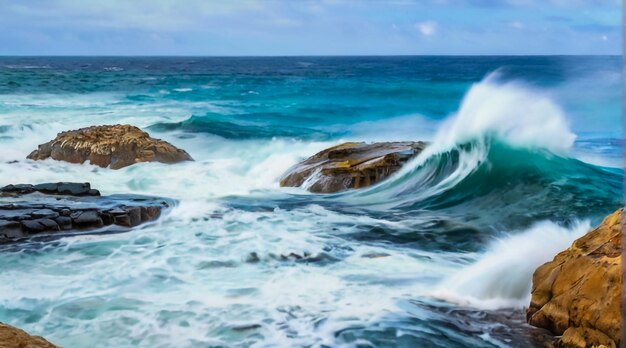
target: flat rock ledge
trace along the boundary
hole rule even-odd
[[[280,187],[301,187],[315,193],[332,193],[352,189],[362,188],[376,184],[399,170],[403,164],[420,153],[427,145],[423,142],[381,142],[368,144],[363,142],[348,142],[324,150],[289,169],[280,180]]]
[[[52,237],[92,231],[123,231],[147,222],[156,220],[161,214],[163,210],[171,206],[174,202],[168,199],[135,195],[121,195],[101,196],[99,191],[91,188],[90,183],[49,183],[45,184],[33,185],[28,184],[10,185],[0,188],[0,243],[8,243],[39,236]]]
[[[48,158],[73,163],[83,163],[89,160],[90,164],[113,169],[119,169],[139,162],[160,162],[170,164],[186,161],[193,160],[187,152],[159,139],[151,138],[149,134],[132,125],[102,125],[83,128],[59,133],[56,138],[46,143],[39,145],[38,149],[29,154],[26,158],[34,160],[43,160]]]
[[[59,347],[39,336],[33,336],[22,330],[17,328],[0,322],[0,348],[57,348]]]
[[[541,266],[534,272],[531,303],[527,312],[527,319],[531,325],[547,329],[557,336],[561,336],[556,343],[556,347],[619,347],[622,339],[622,328],[621,303],[625,303],[622,291],[622,237],[625,215],[621,209],[606,217],[599,226],[577,240],[566,250],[560,253],[551,261]]]

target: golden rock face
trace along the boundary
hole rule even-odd
[[[58,347],[39,336],[32,336],[22,330],[0,322],[0,348],[58,348]]]
[[[59,133],[54,140],[41,145],[26,158],[40,161],[47,158],[74,163],[83,163],[88,160],[90,164],[113,169],[119,169],[136,163],[157,161],[170,164],[193,159],[187,152],[159,139],[152,138],[145,132],[136,127],[129,125],[104,125],[90,127]]]
[[[622,273],[621,258],[622,244],[622,234],[625,216],[623,208],[606,217],[599,226],[574,242],[571,247],[560,253],[551,261],[538,268],[533,275],[533,282],[531,303],[527,313],[529,324],[550,330],[555,335],[562,335],[559,344],[568,347],[593,347],[598,346],[615,347],[620,345],[622,334],[621,327]]]
[[[383,142],[370,144],[354,142],[349,142],[326,149],[298,164],[287,171],[280,180],[280,185],[284,187],[299,187],[303,186],[311,192],[320,193],[332,193],[350,189],[356,189],[366,187],[381,181],[399,170],[402,165],[422,151],[427,145],[423,142]]]

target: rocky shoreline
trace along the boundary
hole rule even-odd
[[[52,237],[78,233],[110,231],[112,227],[119,231],[123,231],[147,222],[156,220],[162,212],[173,204],[172,200],[167,199],[134,195],[123,195],[101,196],[98,190],[92,189],[89,183],[48,183],[35,185],[26,184],[10,185],[0,188],[0,243],[14,242],[32,237]]]
[[[572,347],[620,347],[622,335],[621,303],[624,298],[621,290],[622,274],[621,264],[622,234],[625,218],[622,209],[606,217],[599,226],[574,242],[572,246],[536,270],[533,277],[532,298],[527,314],[527,322],[533,326],[547,330],[554,338],[544,334],[540,340],[545,346]],[[427,145],[422,142],[391,142],[387,143],[346,143],[326,149],[292,167],[281,177],[280,186],[301,187],[315,193],[331,193],[366,187],[380,182],[399,170],[401,166],[419,154]]]
[[[537,334],[545,345],[567,347],[620,346],[622,333],[620,305],[623,300],[621,258],[624,215],[622,208],[605,218],[601,225],[574,242],[570,248],[560,253],[551,261],[538,268],[533,275],[532,298],[527,314],[527,323],[547,330],[557,337],[554,343],[550,337]],[[53,238],[80,233],[120,232],[156,220],[175,203],[171,199],[133,195],[117,195],[103,196],[88,183],[11,184],[0,188],[0,244],[17,243],[35,238]],[[323,150],[289,169],[280,179],[280,187],[300,187],[315,193],[331,193],[367,187],[381,182],[396,172],[405,164],[424,150],[427,144],[423,142],[387,142],[383,143],[346,143]],[[188,153],[129,125],[97,126],[61,133],[53,140],[40,146],[27,157],[36,161],[48,158],[75,163],[89,162],[94,165],[116,169],[142,162],[156,161],[170,163],[192,160]],[[0,323],[0,347],[57,347],[40,337],[31,336],[19,329]],[[293,253],[287,256],[281,255],[281,260],[295,259],[314,260],[310,255],[301,256]],[[258,262],[259,256],[253,253],[246,262]]]
[[[532,298],[527,314],[528,322],[532,325],[546,329],[558,336],[557,345],[568,347],[619,347],[622,339],[622,324],[621,305],[626,299],[622,290],[622,235],[626,217],[622,208],[605,218],[601,224],[574,242],[571,247],[560,253],[551,261],[539,267],[533,276]]]
[[[81,234],[125,232],[134,227],[157,220],[163,212],[174,205],[175,201],[164,198],[125,194],[103,196],[88,183],[59,182],[59,183],[25,184],[10,184],[0,188],[0,244],[13,244],[17,245],[34,240],[47,240],[70,235]],[[89,127],[61,133],[53,140],[40,146],[26,158],[34,160],[41,160],[49,158],[79,164],[87,161],[91,164],[112,169],[119,169],[136,163],[156,161],[169,164],[192,160],[188,153],[164,141],[152,138],[138,128],[130,125],[114,125]],[[39,336],[32,336],[24,331],[6,324],[0,323],[0,348],[53,348],[58,347]]]

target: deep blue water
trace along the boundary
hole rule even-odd
[[[137,193],[175,198],[179,205],[158,224],[123,234],[67,237],[40,248],[0,253],[0,260],[9,266],[0,271],[0,319],[69,347],[272,346],[429,346],[454,347],[529,346],[531,329],[523,324],[523,309],[528,303],[532,271],[622,204],[621,57],[301,57],[243,58],[161,57],[0,57],[0,184],[63,181],[87,181],[104,193]],[[312,195],[303,190],[278,188],[278,179],[290,166],[326,147],[350,141],[429,140],[428,150],[387,181],[369,189],[332,195]],[[52,161],[34,162],[24,159],[28,153],[60,131],[98,124],[131,123],[188,151],[196,161],[177,165],[139,164],[118,171]],[[282,261],[279,256],[291,253],[320,255],[317,262]],[[244,260],[254,251],[262,261],[251,265]]]

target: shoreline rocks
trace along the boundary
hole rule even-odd
[[[623,299],[622,284],[622,235],[626,213],[621,209],[605,218],[599,226],[574,242],[571,247],[560,253],[551,261],[539,267],[533,275],[532,298],[527,314],[527,319],[530,324],[551,331],[554,335],[561,336],[557,342],[557,346],[572,347],[593,347],[597,346],[616,347],[620,346],[622,335],[622,328],[621,304]]]
[[[22,330],[4,323],[0,322],[0,348],[60,348],[40,336],[33,336]]]
[[[280,180],[280,187],[302,187],[314,193],[332,193],[350,189],[357,189],[373,185],[383,180],[399,170],[402,165],[419,154],[427,145],[423,142],[382,142],[369,144],[361,142],[349,142],[326,149],[303,161],[288,170]]]
[[[193,160],[187,152],[159,139],[151,138],[149,134],[132,125],[103,125],[101,126],[93,126],[59,133],[55,139],[41,145],[27,156],[28,159],[37,160],[43,160],[48,158],[73,163],[83,163],[87,161],[91,164],[112,169],[119,169],[137,163],[155,161],[170,164]]]
[[[113,228],[122,231],[156,219],[160,216],[163,210],[169,208],[173,203],[166,199],[134,195],[121,195],[101,196],[99,191],[92,189],[89,183],[50,183],[46,184],[32,185],[27,184],[11,185],[0,188],[0,243],[8,243],[32,237],[49,236],[60,236],[80,232],[98,231]]]

